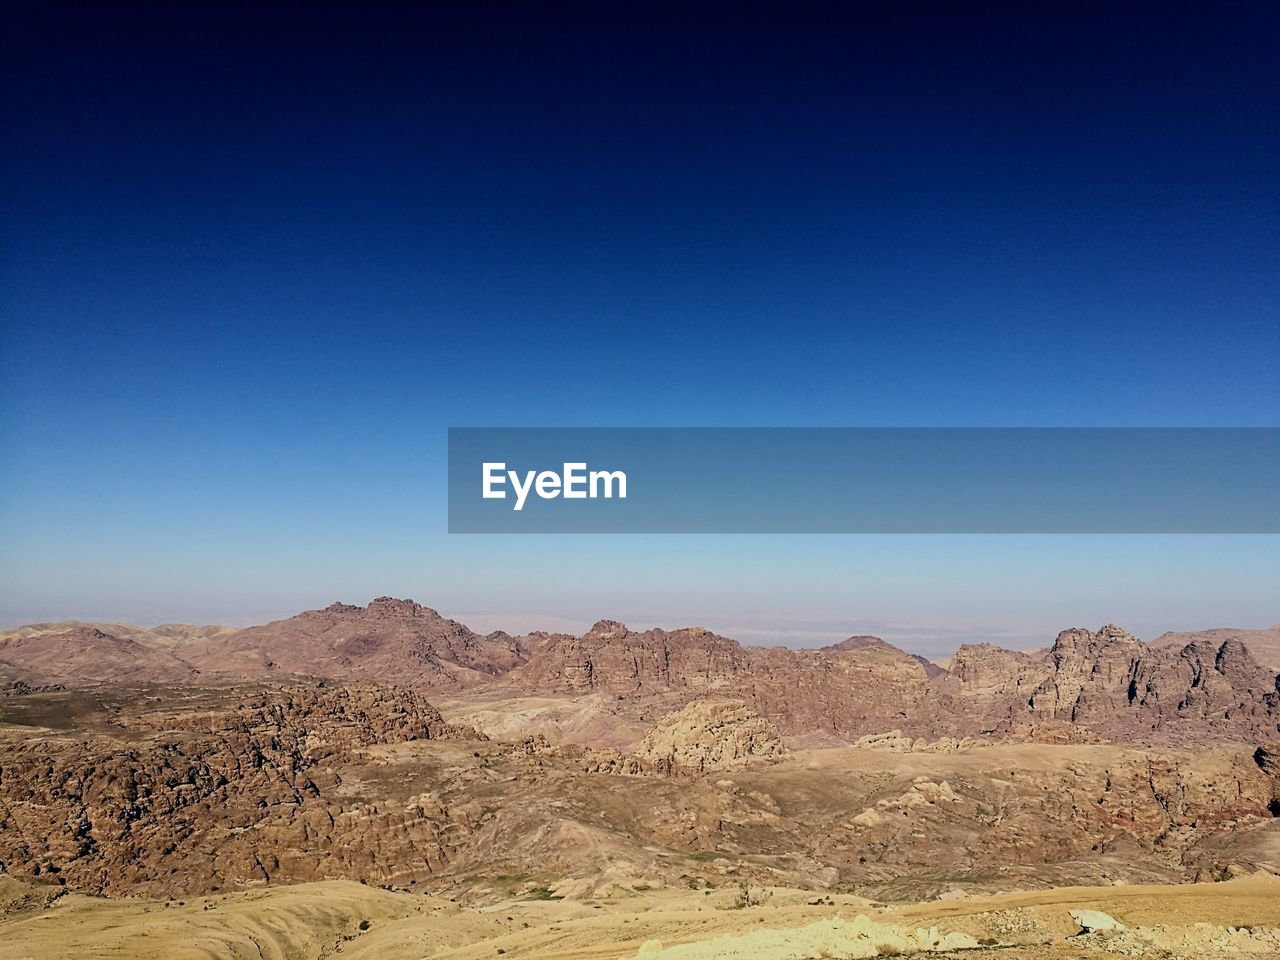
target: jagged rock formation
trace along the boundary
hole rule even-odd
[[[933,741],[905,736],[900,730],[894,730],[887,733],[866,735],[858,739],[852,746],[863,749],[885,750],[896,753],[949,753],[967,749],[977,745],[978,741],[970,737],[959,738],[943,737]]]
[[[882,641],[859,638],[821,650],[794,650],[787,648],[750,648],[701,628],[636,632],[615,621],[601,621],[581,637],[555,637],[538,649],[526,664],[510,673],[504,683],[525,693],[610,693],[627,700],[652,695],[670,695],[678,703],[710,694],[742,700],[787,733],[822,731],[841,736],[855,736],[899,725],[923,694],[930,675],[921,661]]]
[[[617,621],[599,620],[582,638],[562,635],[549,639],[524,666],[513,672],[511,679],[521,688],[529,691],[579,693],[599,691],[632,696],[639,693],[714,689],[730,683],[746,665],[747,657],[743,647],[734,641],[696,626],[670,632],[659,629],[636,633]]]
[[[365,607],[336,603],[324,609],[228,634],[192,641],[183,647],[182,656],[206,673],[238,677],[300,675],[380,682],[390,679],[424,689],[457,689],[497,676],[524,662],[533,641],[500,633],[481,636],[462,625],[412,601],[381,596]]]
[[[1208,643],[1216,646],[1230,640],[1237,640],[1243,643],[1255,660],[1273,672],[1280,672],[1280,623],[1269,628],[1257,630],[1233,628],[1219,628],[1190,632],[1168,632],[1151,641],[1150,646],[1180,650],[1192,643]]]
[[[148,647],[134,641],[113,636],[91,627],[80,627],[61,633],[8,636],[0,640],[0,658],[27,683],[146,682],[191,682],[198,677],[198,669],[169,653]]]
[[[1052,732],[1056,726],[1118,739],[1174,739],[1184,736],[1237,740],[1263,740],[1276,732],[1280,709],[1275,676],[1254,661],[1241,643],[1231,640],[1216,646],[1198,641],[1178,651],[1152,648],[1112,625],[1095,632],[1076,628],[1062,632],[1049,652],[1013,652],[985,644],[963,646],[946,672],[926,671],[919,660],[878,639],[858,637],[820,650],[746,648],[705,630],[633,632],[613,621],[602,621],[581,638],[559,637],[547,643],[506,679],[526,693],[608,692],[629,701],[657,695],[687,701],[708,693],[741,700],[788,735],[826,733],[849,740],[897,729],[913,739],[1043,732],[1056,741],[1073,738]]]
[[[1280,708],[1275,675],[1259,665],[1238,640],[1216,645],[1197,641],[1176,652],[1147,646],[1117,627],[1108,625],[1094,634],[1080,628],[1061,632],[1051,652],[1053,672],[1033,693],[1027,705],[1037,718],[1066,720],[1122,738],[1153,732],[1172,733],[1186,727],[1210,735],[1241,739],[1263,738],[1275,731]]]
[[[952,716],[965,734],[988,733],[1026,719],[1031,694],[1052,674],[1052,664],[1047,651],[1025,652],[1008,650],[984,643],[962,645],[952,658],[949,669],[931,685],[931,700],[940,712]]]
[[[50,634],[37,625],[0,637],[0,660],[8,693],[58,683],[69,685],[110,681],[227,683],[244,678],[315,676],[351,681],[394,681],[428,691],[479,691],[490,701],[514,696],[603,697],[612,705],[597,722],[622,713],[637,727],[701,697],[739,699],[785,734],[824,743],[899,730],[914,740],[947,736],[1042,737],[1061,742],[1091,738],[1175,742],[1184,737],[1258,742],[1272,738],[1280,727],[1280,695],[1275,674],[1251,655],[1246,641],[1206,632],[1180,647],[1142,643],[1118,627],[1064,630],[1049,651],[1019,652],[982,644],[961,646],[946,670],[874,637],[857,636],[818,650],[748,647],[699,627],[634,631],[615,621],[602,620],[580,637],[540,634],[516,637],[499,632],[483,636],[412,601],[381,597],[364,607],[340,604],[229,634],[221,628],[153,628],[142,642],[88,627]]]
[[[1276,676],[1255,661],[1241,642],[1229,640],[1219,644],[1197,641],[1177,650],[1146,645],[1115,625],[1105,626],[1095,633],[1079,628],[1062,631],[1048,654],[1023,654],[984,645],[960,648],[948,673],[934,681],[928,701],[937,708],[926,724],[934,728],[947,725],[960,734],[992,733],[1004,735],[1029,722],[1067,725],[1118,740],[1173,740],[1208,736],[1217,739],[1255,741],[1273,736],[1280,721],[1280,701]]]
[[[94,891],[162,889],[201,892],[254,881],[314,879],[330,875],[373,879],[426,877],[449,861],[449,813],[429,791],[400,805],[370,805],[342,792],[338,765],[364,747],[413,740],[464,737],[413,691],[378,688],[341,688],[319,685],[253,693],[229,708],[206,713],[185,708],[168,715],[145,710],[122,718],[124,736],[26,738],[5,743],[0,765],[0,867]]]
[[[831,654],[849,651],[864,650],[870,648],[886,649],[901,652],[895,647],[878,637],[867,635],[855,635],[837,643],[821,648],[822,651]],[[946,673],[946,669],[934,662],[922,656],[915,654],[907,654],[921,665],[927,677],[932,678]]]
[[[886,643],[850,649],[824,650],[750,649],[750,668],[731,689],[731,693],[777,725],[785,733],[795,735],[823,733],[847,740],[908,725],[912,716],[918,713],[928,685],[928,674],[917,659]]]
[[[641,762],[660,770],[700,772],[726,769],[757,761],[780,758],[785,752],[781,736],[773,725],[756,715],[743,704],[729,701],[695,701],[681,710],[667,716],[657,723],[632,752]]]

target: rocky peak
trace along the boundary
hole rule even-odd
[[[870,635],[854,635],[836,643],[825,646],[821,649],[828,652],[839,652],[865,649],[869,647],[879,647],[890,646],[887,642],[878,637]]]
[[[746,657],[741,646],[734,641],[697,627],[671,631],[656,629],[636,633],[617,621],[601,620],[582,636],[551,635],[532,652],[527,664],[511,676],[522,688],[534,691],[588,692],[605,691],[618,695],[696,689],[722,684],[736,675]]]
[[[193,643],[183,649],[183,656],[207,671],[242,676],[281,675],[315,676],[382,681],[391,679],[425,689],[460,688],[506,672],[526,660],[525,651],[507,638],[486,638],[412,600],[382,596],[362,607],[339,603],[287,619]]]
[[[1087,628],[1074,627],[1059,633],[1051,650],[1051,655],[1057,660],[1068,662],[1074,659],[1093,657],[1116,650],[1128,653],[1145,646],[1122,628],[1109,623],[1092,634]]]
[[[604,638],[625,635],[631,632],[625,624],[615,620],[603,619],[596,622],[587,632],[588,636]]]
[[[319,612],[325,614],[352,614],[361,612],[363,608],[358,606],[339,602],[334,602]]]
[[[989,643],[963,644],[951,659],[948,674],[957,685],[973,689],[1005,689],[1023,685],[1029,676],[1038,676],[1041,680],[1049,668],[1049,661],[1043,650],[1032,652],[1009,650]]]
[[[1175,724],[1184,730],[1189,722],[1200,729],[1200,735],[1245,736],[1274,728],[1277,709],[1274,675],[1255,661],[1241,642],[1229,640],[1219,643],[1195,641],[1178,650],[1145,645],[1118,627],[1109,624],[1094,634],[1076,628],[1060,634],[1052,652],[1053,674],[1035,690],[1029,705],[1039,719],[1069,720],[1121,738],[1158,733]]]
[[[1278,679],[1270,669],[1258,663],[1243,642],[1234,638],[1219,643],[1193,640],[1180,650],[1177,658],[1191,667],[1190,686],[1198,689],[1212,686],[1224,690],[1228,688],[1253,697],[1264,699],[1276,691]]]
[[[380,617],[403,617],[443,619],[439,613],[433,609],[421,605],[410,599],[400,599],[387,596],[375,598],[368,606],[367,611],[370,615]]]

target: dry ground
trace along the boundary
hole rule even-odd
[[[763,905],[736,909],[734,891],[640,891],[596,901],[518,899],[474,910],[440,898],[386,891],[345,881],[330,881],[182,901],[106,900],[76,895],[58,895],[11,880],[0,880],[0,959],[93,960],[97,958],[244,958],[248,960],[483,958],[497,957],[590,960],[636,956],[647,941],[658,940],[666,947],[728,935],[754,934],[757,943],[771,940],[764,932],[866,914],[878,924],[963,932],[990,945],[945,955],[993,960],[1106,957],[1116,955],[1170,957],[1268,956],[1268,929],[1280,928],[1280,878],[1257,876],[1223,883],[1173,886],[1078,887],[886,907],[849,897],[815,898],[811,891],[770,890]],[[1101,910],[1142,933],[1105,942],[1095,937],[1076,938],[1080,927],[1068,917],[1068,909]],[[705,958],[740,956],[774,960],[805,955],[763,948],[740,954],[723,953],[705,944],[672,955]]]

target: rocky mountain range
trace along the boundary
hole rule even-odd
[[[657,888],[709,897],[730,888],[797,887],[815,904],[840,893],[889,900],[1057,885],[1170,882],[1280,870],[1280,699],[1276,677],[1239,638],[1200,635],[1183,644],[1144,644],[1116,626],[1063,630],[1047,650],[1023,652],[978,643],[959,649],[945,671],[874,637],[858,636],[817,650],[749,647],[701,627],[639,631],[606,619],[582,634],[482,635],[413,601],[380,598],[363,607],[339,604],[247,630],[170,629],[160,638],[84,624],[26,628],[0,637],[0,877],[44,891],[181,900],[336,879],[479,905],[565,900],[601,904]]]
[[[613,704],[611,712],[647,723],[694,700],[712,697],[742,702],[790,737],[824,737],[847,741],[895,729],[914,737],[1043,735],[1070,738],[1087,734],[1124,741],[1169,743],[1196,738],[1243,741],[1273,739],[1280,722],[1280,695],[1276,673],[1251,653],[1258,640],[1228,630],[1166,636],[1146,645],[1118,627],[1064,630],[1045,652],[1010,651],[987,644],[966,645],[942,668],[874,637],[858,636],[821,649],[753,648],[700,627],[635,631],[616,621],[602,620],[582,635],[478,633],[413,601],[382,597],[363,607],[341,603],[249,629],[189,628],[123,629],[116,636],[94,626],[34,626],[0,635],[0,674],[8,686],[115,682],[224,684],[243,680],[325,677],[348,682],[394,682],[435,695],[487,700],[535,697],[588,698]]]

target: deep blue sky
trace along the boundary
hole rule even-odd
[[[1032,643],[1069,624],[1118,620],[1135,631],[1280,621],[1273,585],[1280,551],[1276,537],[1095,538],[464,538],[444,534],[445,427],[467,425],[1277,425],[1280,416],[1280,10],[1275,4],[742,5],[720,8],[596,5],[546,15],[484,3],[399,13],[221,5],[53,5],[10,9],[4,31],[0,256],[0,622],[59,616],[250,621],[389,591],[512,628],[613,616],[644,623],[702,622],[745,639],[819,639],[871,627],[926,647],[951,630]]]

